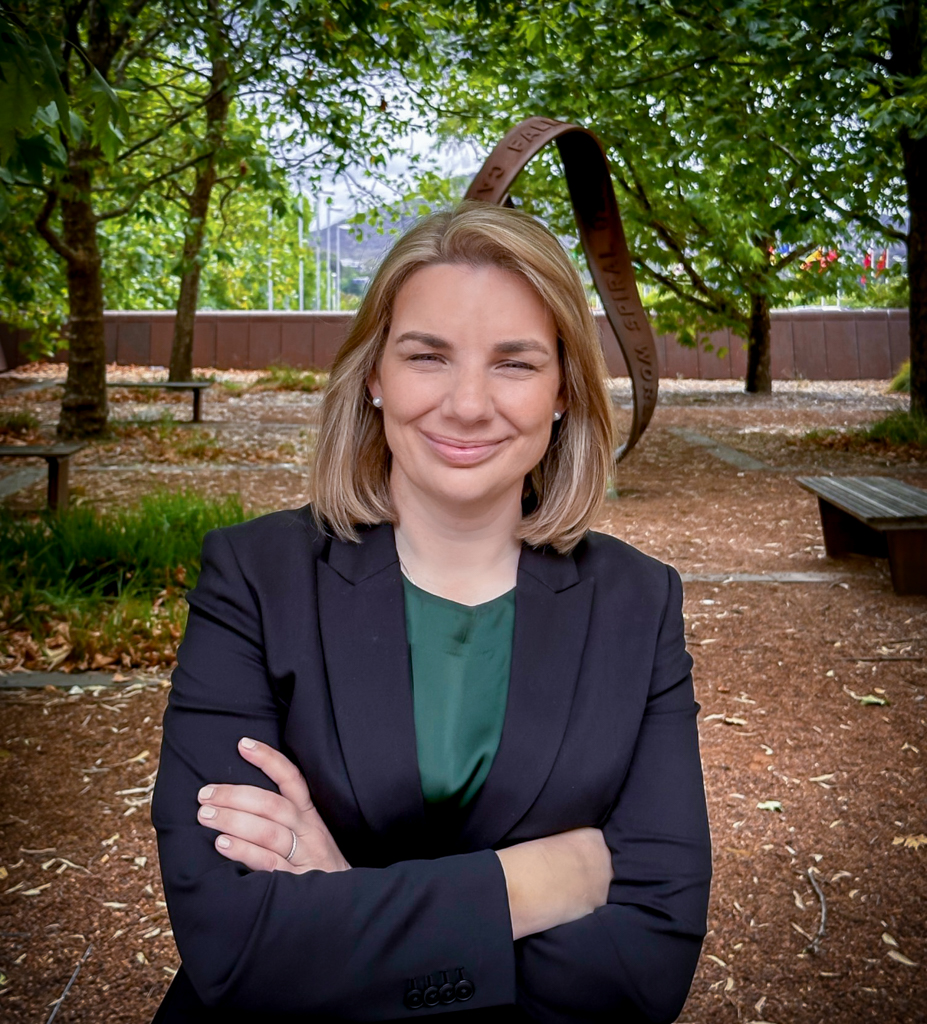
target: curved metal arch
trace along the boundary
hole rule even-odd
[[[555,141],[558,147],[584,252],[597,290],[628,367],[633,389],[633,417],[627,440],[615,451],[616,462],[624,458],[639,440],[651,418],[656,404],[659,373],[653,336],[640,299],[604,148],[595,133],[578,125],[535,116],[514,126],[493,150],[470,185],[465,198],[505,206],[511,186],[529,161],[550,142]]]

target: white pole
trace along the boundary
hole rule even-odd
[[[267,307],[269,311],[273,311],[274,307],[272,264],[272,211],[269,205],[267,209],[268,231],[268,247],[267,270]]]
[[[327,309],[331,310],[333,307],[332,303],[331,270],[331,204],[327,205],[326,234],[326,259],[325,263],[326,279]]]
[[[336,309],[340,310],[341,306],[341,234],[342,228],[340,224],[336,229],[336,284],[335,295]]]
[[[304,240],[304,228],[303,209],[304,197],[300,192],[299,206],[298,227],[299,271],[299,310],[304,311],[304,258],[303,254]]]
[[[316,234],[316,291],[315,308],[317,311],[321,310],[321,213],[321,194],[317,199]]]

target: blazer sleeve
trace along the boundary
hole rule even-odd
[[[514,952],[505,881],[499,859],[492,850],[334,873],[252,872],[220,855],[213,846],[215,833],[197,822],[197,791],[208,782],[246,783],[272,789],[269,779],[237,755],[237,741],[246,734],[281,749],[282,709],[268,680],[258,599],[239,567],[225,529],[205,535],[199,583],[188,595],[189,617],[165,717],[160,766],[152,805],[167,903],[178,949],[196,994],[208,1006],[270,1012],[330,1015],[360,1020],[400,1019],[414,1012],[403,1004],[410,979],[446,971],[453,983],[460,967],[474,988],[467,1010],[515,1002]],[[432,1007],[430,1015],[460,1007],[453,1003]]]
[[[710,838],[698,743],[690,655],[685,648],[681,582],[677,572],[666,565],[669,577],[666,603],[657,642],[648,699],[629,770],[614,808],[602,828],[612,856],[614,875],[606,905],[580,920],[527,937],[516,944],[517,1001],[535,1020],[549,1024],[582,1021],[671,1022],[680,1014],[691,984],[705,933],[711,869]]]

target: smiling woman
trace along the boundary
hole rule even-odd
[[[672,1021],[685,1001],[705,930],[710,856],[689,657],[685,650],[679,577],[674,570],[589,527],[601,506],[614,438],[603,359],[581,283],[558,241],[533,219],[512,211],[473,202],[423,221],[397,243],[375,278],[334,365],[324,401],[311,505],[208,533],[164,725],[164,743],[153,809],[169,911],[183,964],[155,1021],[240,1022],[390,1020],[460,1009],[485,1024],[615,1019]]]
[[[553,318],[534,290],[520,277],[496,266],[438,265],[418,269],[398,291],[386,344],[367,380],[369,392],[382,410],[385,439],[392,456],[390,487],[393,503],[403,511],[395,528],[397,547],[404,566],[435,593],[473,605],[514,587],[520,545],[516,540],[525,480],[550,446],[555,414],[563,415],[557,334]],[[500,542],[482,573],[452,572],[446,556],[442,561],[440,578],[428,555],[413,539],[418,533],[426,545],[437,534],[425,524],[436,517],[467,538],[490,523]]]

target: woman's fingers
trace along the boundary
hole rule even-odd
[[[207,804],[201,806],[198,813],[198,818],[201,824],[225,834],[231,838],[243,841],[270,854],[284,859],[291,849],[293,832],[289,827],[248,812]]]
[[[257,767],[280,789],[279,794],[260,787],[240,784],[206,784],[198,793],[199,804],[198,819],[203,826],[225,833],[217,838],[216,847],[223,855],[254,870],[287,870],[297,872],[312,870],[338,871],[350,868],[312,801],[305,780],[296,766],[277,750],[259,741],[244,737],[239,743],[239,754]]]
[[[233,836],[221,835],[216,838],[215,847],[220,854],[233,861],[240,863],[252,871],[294,871],[293,866],[283,857],[262,847]]]
[[[198,793],[199,803],[219,807],[224,807],[249,812],[274,821],[294,829],[298,823],[298,815],[291,801],[272,791],[258,787],[241,784],[217,784],[204,786]]]
[[[281,795],[292,802],[298,810],[305,811],[313,807],[307,784],[297,767],[281,753],[265,743],[244,736],[238,743],[239,751],[244,758],[263,772],[277,785]]]

